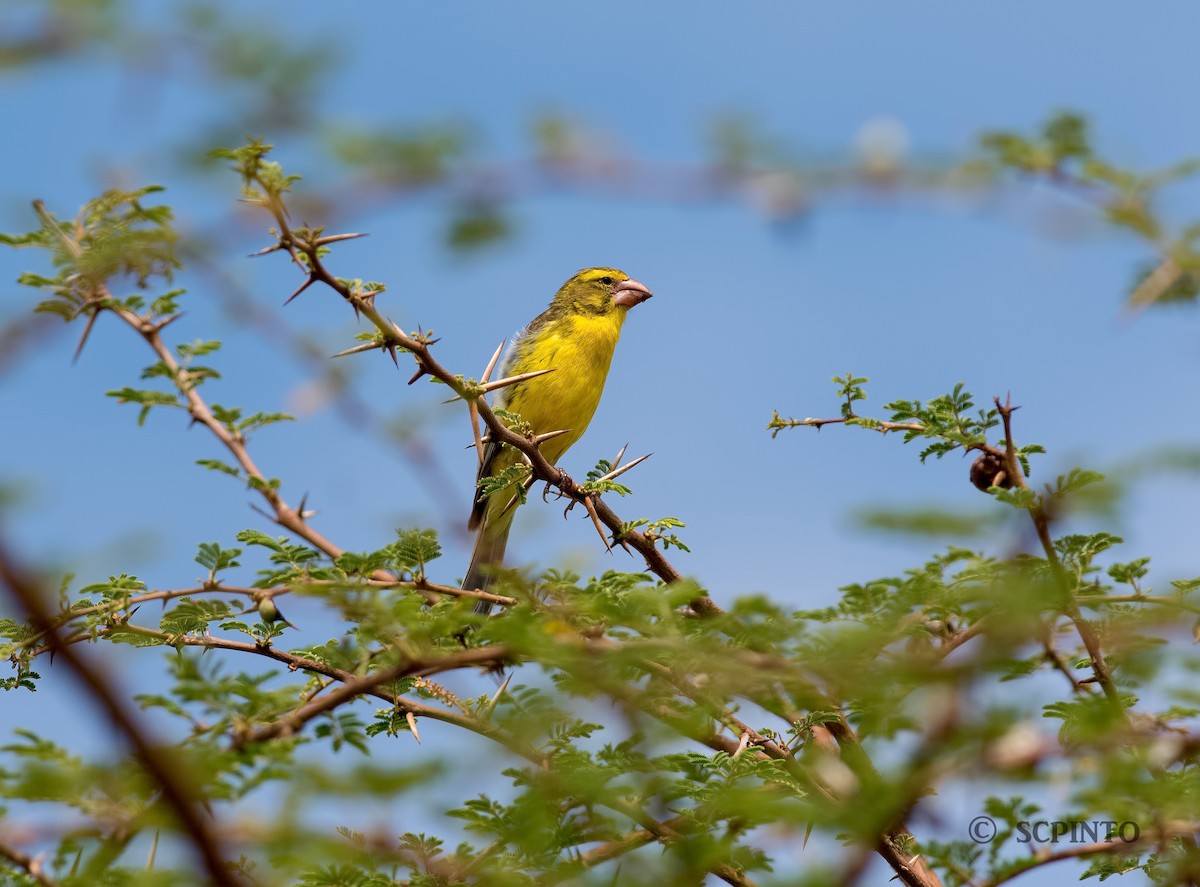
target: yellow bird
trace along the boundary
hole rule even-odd
[[[566,433],[541,443],[541,453],[554,465],[585,431],[598,405],[627,310],[651,297],[651,290],[618,269],[599,267],[579,271],[561,287],[550,304],[516,339],[502,369],[504,377],[553,368],[554,372],[500,389],[494,406],[518,414],[537,434],[566,429]],[[500,474],[521,461],[518,452],[495,443],[487,443],[477,477],[477,494],[468,527],[479,532],[463,588],[485,590],[493,583],[495,571],[501,566],[515,508],[513,487],[506,487],[486,497],[478,488],[481,479]],[[482,602],[476,609],[484,613],[490,608]]]

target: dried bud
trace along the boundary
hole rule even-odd
[[[998,456],[990,453],[983,453],[972,464],[970,471],[970,480],[975,487],[982,491],[986,491],[994,485],[1006,489],[1012,486],[1012,481],[1007,472],[1007,467],[1004,460]]]

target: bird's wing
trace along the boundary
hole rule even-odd
[[[554,316],[549,308],[514,335],[501,361],[500,378],[526,371],[519,367],[527,347],[539,332]],[[468,530],[475,530],[480,526],[486,509],[487,497],[481,496],[478,485],[483,479],[493,474],[495,460],[501,450],[501,444],[497,442],[485,443],[482,461],[477,472],[476,492],[471,515],[468,522]],[[496,396],[495,405],[502,409],[507,408],[514,390],[519,387],[521,383],[500,389]]]
[[[484,445],[483,460],[480,464],[477,473],[475,498],[473,503],[472,510],[468,523],[468,530],[474,530],[478,528],[482,520],[487,504],[487,497],[483,496],[479,488],[480,482],[493,473],[494,462],[501,449],[501,444],[497,442],[489,442]]]

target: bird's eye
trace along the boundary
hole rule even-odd
[[[608,276],[600,277],[598,281],[604,285],[612,285],[614,282],[613,278]]]

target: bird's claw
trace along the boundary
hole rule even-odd
[[[558,478],[553,480],[547,480],[544,488],[542,494],[543,501],[548,503],[548,496],[551,492],[552,487],[558,487],[554,491],[556,498],[560,499],[564,496],[561,487],[568,476],[564,470],[555,466],[554,470],[558,472]],[[564,517],[574,504],[573,500],[564,513]]]

